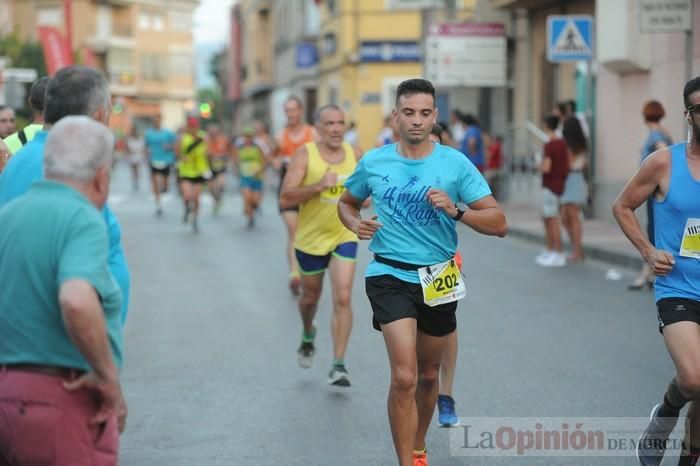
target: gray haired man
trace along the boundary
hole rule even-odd
[[[127,412],[119,381],[118,371],[122,358],[122,340],[120,320],[122,293],[109,269],[107,228],[100,212],[108,197],[114,141],[110,131],[103,125],[85,116],[69,116],[54,125],[46,141],[43,162],[46,179],[35,183],[26,194],[0,207],[0,274],[4,281],[0,291],[0,464],[116,465],[119,435],[124,428]]]

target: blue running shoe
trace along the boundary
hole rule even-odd
[[[455,409],[455,402],[453,398],[449,396],[445,395],[439,395],[438,398],[439,424],[443,427],[454,427],[459,425],[459,419],[456,414]]]

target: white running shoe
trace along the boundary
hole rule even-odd
[[[566,264],[566,258],[563,253],[555,252],[551,252],[548,256],[541,261],[538,262],[538,264],[544,267],[564,267]]]
[[[535,261],[538,264],[540,264],[540,262],[545,260],[552,252],[553,251],[548,250],[544,249],[546,250],[543,250],[536,256]]]

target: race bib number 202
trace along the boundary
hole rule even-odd
[[[433,307],[463,299],[466,295],[466,289],[465,284],[455,260],[452,259],[445,262],[418,269],[419,277],[423,292],[424,302],[429,306]]]

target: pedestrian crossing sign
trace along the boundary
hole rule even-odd
[[[561,62],[584,61],[588,61],[592,59],[593,51],[593,20],[591,16],[583,15],[550,15],[547,19],[547,57],[550,62],[556,63]]]

